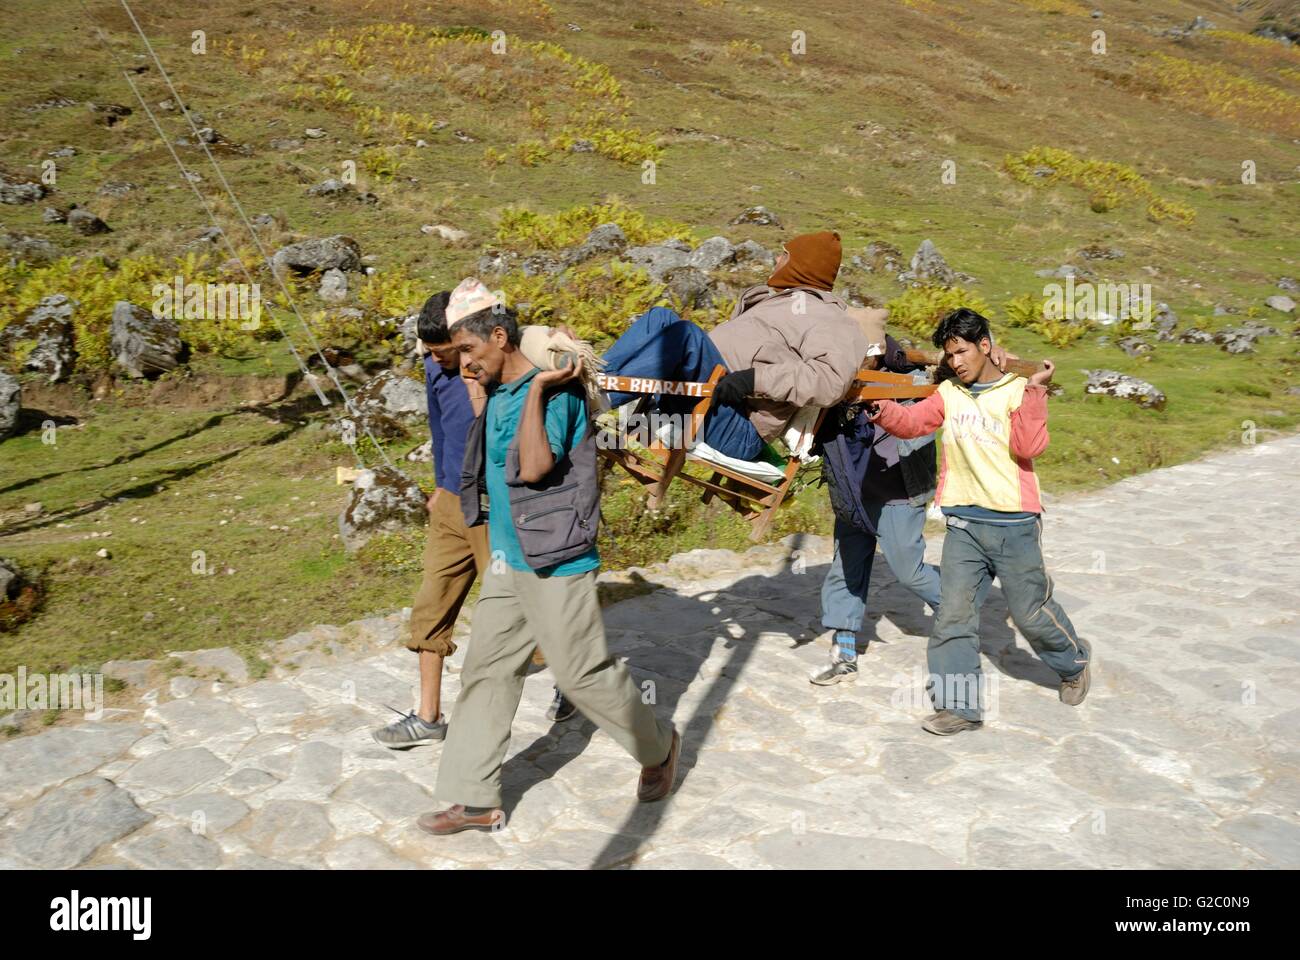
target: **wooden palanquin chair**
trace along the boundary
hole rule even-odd
[[[708,480],[683,472],[683,467],[710,406],[714,385],[727,371],[719,364],[705,383],[654,380],[600,375],[599,384],[605,390],[646,394],[647,402],[651,395],[665,393],[700,398],[692,410],[681,441],[668,448],[656,437],[648,447],[636,450],[617,438],[615,444],[599,444],[600,454],[620,466],[649,489],[648,506],[656,509],[663,501],[670,483],[677,477],[703,489],[702,499],[706,504],[716,497],[750,522],[750,540],[761,541],[788,494],[801,463],[797,457],[787,457],[781,479],[768,481],[702,458],[693,458],[712,473]],[[910,375],[864,368],[859,371],[845,402],[925,397],[939,388],[933,385],[916,385]],[[812,430],[815,436],[828,410],[820,410]]]

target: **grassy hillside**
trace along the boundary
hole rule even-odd
[[[557,237],[519,230],[522,209],[545,215],[613,203],[660,232],[756,240],[770,248],[801,230],[838,229],[848,258],[876,240],[910,253],[927,237],[972,281],[963,294],[985,304],[1010,350],[1057,359],[1063,395],[1052,402],[1053,445],[1039,467],[1050,494],[1086,488],[1240,441],[1245,420],[1265,431],[1292,431],[1300,417],[1293,318],[1262,306],[1281,276],[1300,276],[1300,48],[1249,34],[1278,4],[1149,0],[817,0],[792,7],[702,0],[661,3],[483,1],[471,4],[336,0],[188,5],[141,0],[130,5],[176,88],[166,84],[120,3],[14,0],[0,51],[0,171],[33,180],[60,147],[54,191],[39,203],[0,206],[4,231],[44,237],[71,259],[49,267],[0,266],[0,327],[48,292],[78,296],[81,372],[66,388],[31,387],[29,405],[72,422],[51,446],[33,429],[0,445],[0,554],[47,572],[48,598],[39,618],[0,639],[0,668],[46,669],[232,642],[248,650],[311,622],[347,619],[408,604],[418,572],[417,536],[394,538],[350,559],[332,537],[343,494],[332,475],[351,455],[322,429],[329,416],[301,384],[288,397],[247,406],[239,385],[256,376],[282,379],[297,368],[275,323],[250,336],[200,320],[185,331],[197,349],[190,368],[160,389],[105,380],[107,311],[118,296],[146,304],[152,276],[242,277],[210,243],[187,246],[210,223],[122,73],[124,67],[170,140],[190,134],[179,112],[156,105],[179,97],[224,139],[214,153],[245,215],[271,214],[258,236],[268,251],[299,237],[348,233],[378,271],[353,292],[360,319],[325,309],[306,282],[293,291],[316,335],[377,367],[391,358],[392,318],[473,271],[485,247],[531,252]],[[1092,264],[1104,280],[1146,283],[1190,325],[1212,331],[1256,316],[1282,330],[1248,355],[1228,355],[1212,344],[1156,343],[1152,355],[1133,359],[1094,331],[1061,349],[1008,321],[1007,302],[1043,293],[1036,271],[1074,262],[1088,245],[1122,249],[1124,258]],[[611,478],[604,557],[631,564],[699,545],[743,545],[744,526],[717,505],[705,510],[680,488],[664,515],[644,516],[635,488]],[[515,274],[503,281],[511,292],[605,299],[598,330],[614,334],[634,307],[625,291],[657,292],[641,278],[566,277],[547,286]],[[176,147],[247,268],[261,259],[232,199],[198,149]],[[1170,398],[1163,412],[1082,394],[1083,369],[1112,368],[1154,381]],[[905,309],[904,288],[889,275],[845,265],[841,290]],[[1078,183],[1014,173],[1034,147],[1065,149],[1078,159]],[[800,494],[771,535],[828,527],[824,494],[812,487]],[[114,231],[90,238],[42,220],[44,207],[87,206]],[[309,196],[307,187],[343,173],[349,160],[374,203]],[[778,215],[782,227],[730,226],[729,220],[756,203]],[[134,112],[108,127],[87,102],[126,104]],[[437,223],[468,232],[453,244],[419,230]],[[308,341],[291,312],[274,313],[303,351]],[[218,575],[191,574],[193,551],[214,559]],[[1200,15],[1216,27],[1170,36]],[[118,197],[98,192],[119,181],[134,185]]]

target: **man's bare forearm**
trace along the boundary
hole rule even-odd
[[[544,478],[554,467],[554,458],[545,429],[545,407],[544,386],[534,383],[529,386],[519,424],[519,444],[520,480],[526,483],[535,483]]]

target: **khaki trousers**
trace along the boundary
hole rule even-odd
[[[473,617],[470,644],[461,674],[462,686],[440,761],[435,795],[443,802],[494,808],[501,805],[501,771],[534,642],[541,648],[561,690],[584,715],[612,737],[643,767],[663,763],[671,746],[672,725],[657,719],[625,667],[609,655],[596,590],[596,571],[570,576],[542,577],[497,563],[485,575]]]
[[[413,602],[409,625],[411,634],[405,646],[414,651],[427,650],[448,658],[457,648],[452,636],[456,620],[477,575],[488,567],[489,557],[487,524],[481,524],[472,528],[466,526],[458,497],[444,489],[438,496],[430,515],[423,559],[422,582]]]

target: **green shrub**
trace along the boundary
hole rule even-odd
[[[509,302],[518,306],[523,322],[544,324],[558,321],[566,323],[582,338],[597,341],[612,340],[625,331],[631,319],[653,306],[665,304],[664,285],[650,279],[644,270],[617,260],[573,269],[558,275],[525,277],[520,273],[510,273],[503,278],[501,284]]]
[[[1030,294],[1024,294],[1004,303],[1007,326],[1028,329],[1055,346],[1064,348],[1088,333],[1091,327],[1087,320],[1051,317],[1047,307],[1050,301]]]
[[[616,223],[623,231],[631,245],[653,244],[676,238],[686,239],[692,234],[689,225],[681,222],[658,218],[650,219],[640,212],[626,206],[614,198],[606,203],[573,207],[554,214],[542,214],[518,207],[508,207],[501,214],[496,235],[496,243],[524,252],[559,249],[579,242],[595,227],[604,223]]]
[[[1083,189],[1088,192],[1090,209],[1101,214],[1113,209],[1131,198],[1146,201],[1148,218],[1156,222],[1168,220],[1183,226],[1189,226],[1195,219],[1195,211],[1186,206],[1157,196],[1149,182],[1133,168],[1119,163],[1081,158],[1063,149],[1036,146],[1022,155],[1005,157],[1003,167],[1010,175],[1021,182],[1035,185],[1065,182]],[[1052,172],[1039,175],[1045,168]]]
[[[77,302],[72,318],[79,368],[85,370],[107,369],[111,364],[110,341],[112,312],[116,301],[125,300],[149,309],[155,301],[154,286],[157,282],[171,286],[178,275],[187,283],[247,283],[243,271],[226,269],[215,256],[192,253],[168,260],[152,256],[121,259],[113,268],[100,259],[63,258],[42,266],[22,262],[0,263],[0,316],[14,321],[49,295],[62,294]],[[256,330],[244,330],[242,318],[213,319],[177,317],[181,337],[197,352],[220,354],[248,351],[256,340],[276,337],[274,326],[265,319]],[[261,286],[263,307],[276,303],[278,287],[264,282]],[[246,265],[256,262],[256,258],[244,251],[240,256]]]
[[[887,305],[890,311],[890,323],[928,342],[942,317],[954,309],[968,307],[991,319],[989,305],[976,294],[958,287],[921,286],[909,288]]]

